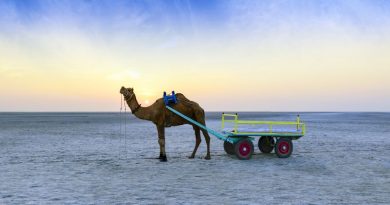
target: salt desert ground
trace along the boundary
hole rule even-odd
[[[206,154],[204,139],[195,159],[188,159],[194,145],[195,139],[193,131],[189,125],[166,129],[168,163],[160,162],[154,158],[158,156],[159,151],[155,126],[149,122],[139,120],[128,114],[121,118],[119,113],[0,113],[0,204],[203,204],[363,204],[390,204],[390,113],[301,113],[301,119],[307,124],[307,135],[295,142],[292,157],[285,159],[276,158],[275,154],[260,154],[257,148],[252,160],[244,161],[228,155],[223,150],[222,142],[212,136],[212,160],[201,159]],[[282,120],[295,120],[296,113],[240,113],[241,119]],[[215,129],[220,129],[220,113],[207,113],[207,125]]]

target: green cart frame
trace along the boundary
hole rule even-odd
[[[274,149],[276,154],[279,158],[287,158],[292,154],[293,148],[292,140],[296,140],[305,135],[306,129],[305,124],[300,122],[300,118],[298,114],[296,122],[282,121],[263,121],[241,120],[238,119],[238,114],[228,114],[222,113],[222,132],[218,132],[194,120],[174,109],[168,105],[165,105],[167,109],[176,114],[195,125],[207,131],[219,139],[224,141],[224,150],[229,154],[235,154],[239,159],[246,160],[251,158],[254,151],[254,147],[253,142],[257,136],[260,137],[258,141],[258,146],[261,152],[266,153],[271,153]],[[256,127],[254,129],[248,129],[242,128],[243,125]],[[232,123],[233,127],[229,128],[225,127],[227,123]],[[280,129],[280,127],[286,126],[291,127],[288,129]]]
[[[228,114],[222,113],[222,133],[227,135],[229,138],[236,139],[234,143],[224,142],[224,150],[229,154],[235,154],[240,159],[249,159],[253,153],[253,145],[254,137],[259,137],[258,144],[259,150],[263,153],[271,153],[274,149],[277,156],[281,158],[287,158],[292,154],[293,148],[292,140],[296,140],[305,135],[306,129],[305,124],[300,122],[300,118],[298,114],[295,122],[289,121],[266,121],[244,120],[238,120],[238,114]],[[256,127],[253,129],[239,129],[243,126],[247,126]],[[231,128],[226,129],[226,123],[230,123],[234,126]],[[282,129],[279,127],[286,127],[287,125],[290,129]]]

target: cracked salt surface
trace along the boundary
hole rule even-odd
[[[195,159],[188,159],[195,142],[193,130],[189,125],[166,129],[166,148],[169,162],[163,163],[153,158],[157,157],[159,152],[156,131],[152,123],[135,119],[129,114],[126,118],[126,139],[120,132],[120,119],[118,113],[0,113],[0,204],[187,204],[321,204],[328,203],[365,204],[390,203],[390,113],[301,113],[301,118],[307,125],[307,135],[294,143],[294,152],[290,158],[280,159],[273,154],[260,154],[258,150],[250,161],[242,161],[226,154],[223,150],[222,142],[212,137],[212,160],[201,159],[206,153],[204,139]],[[240,119],[289,120],[295,121],[295,113],[241,113]],[[207,113],[207,125],[215,129],[220,129],[220,113]]]

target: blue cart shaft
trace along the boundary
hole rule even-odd
[[[225,135],[203,125],[187,116],[183,114],[178,111],[167,105],[166,104],[166,108],[172,112],[176,114],[186,120],[207,131],[211,134],[215,136],[216,137],[221,140],[226,141],[233,144],[238,140],[233,138],[228,137],[228,135]]]

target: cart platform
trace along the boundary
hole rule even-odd
[[[243,136],[264,136],[283,137],[287,137],[293,139],[297,139],[305,135],[306,127],[305,129],[305,124],[300,122],[299,114],[295,122],[291,121],[265,121],[243,120],[238,120],[238,114],[228,114],[222,113],[222,123],[221,125],[222,133],[226,134],[231,137],[234,136],[238,137]]]

